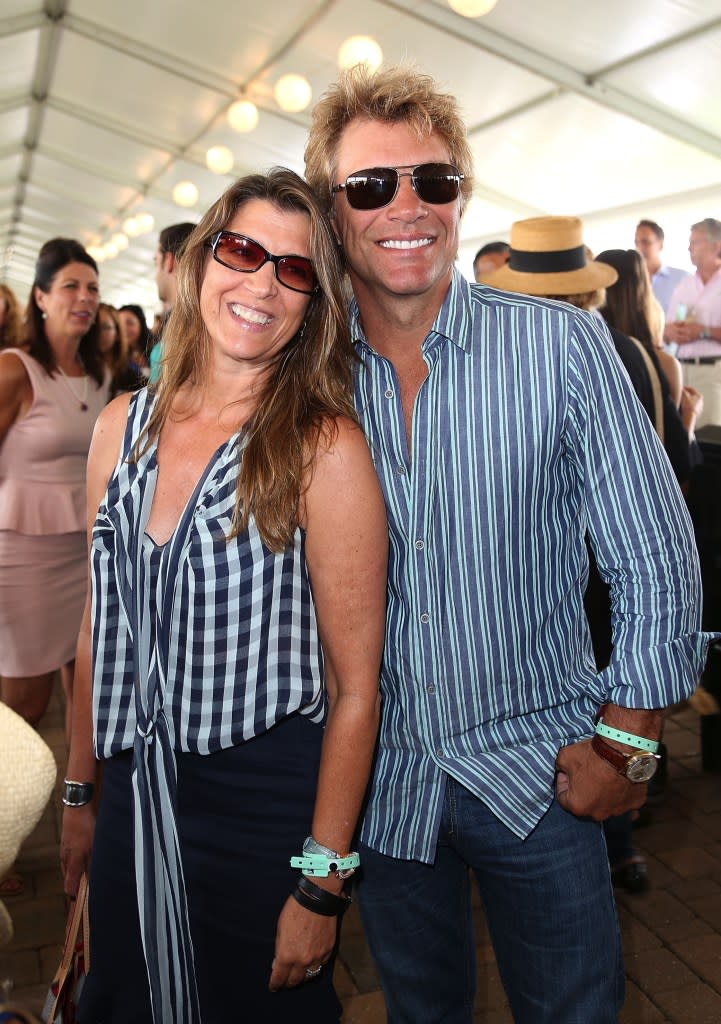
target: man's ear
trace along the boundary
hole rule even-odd
[[[171,252],[165,252],[163,256],[163,269],[170,274],[175,273],[176,261],[175,255]]]

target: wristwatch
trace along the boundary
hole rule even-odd
[[[655,775],[658,765],[659,755],[643,750],[634,750],[627,754],[608,743],[598,734],[594,734],[591,744],[593,751],[600,757],[605,760],[620,774],[626,777],[630,782],[637,783],[647,782]]]

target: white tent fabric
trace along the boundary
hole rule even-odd
[[[721,0],[500,0],[487,16],[471,20],[454,13],[444,0],[286,0],[273,4],[244,0],[44,0],[2,0],[0,32],[0,275],[25,300],[40,244],[55,234],[77,237],[86,245],[106,243],[129,216],[142,210],[152,214],[156,228],[101,265],[102,297],[117,304],[136,300],[151,310],[156,304],[151,262],[159,228],[183,220],[196,220],[236,175],[282,163],[300,172],[310,113],[284,114],[272,95],[276,80],[290,71],[306,76],[317,99],[336,75],[338,48],[349,35],[371,35],[381,45],[386,63],[413,61],[459,98],[467,123],[476,166],[476,191],[464,219],[459,265],[470,277],[472,256],[483,241],[508,237],[511,221],[540,213],[582,215],[591,248],[633,246],[633,228],[639,216],[651,216],[666,227],[666,261],[690,268],[686,251],[689,224],[705,216],[721,216],[721,108],[715,90],[721,59]],[[242,95],[255,101],[261,116],[255,131],[239,135],[226,123],[227,108]],[[231,148],[236,164],[228,175],[214,175],[204,164],[207,147],[220,144]],[[175,183],[193,180],[200,194],[192,210],[181,210],[171,199]]]

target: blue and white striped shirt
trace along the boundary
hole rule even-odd
[[[387,635],[382,673],[383,706],[379,751],[361,838],[372,847],[394,857],[431,862],[434,856],[447,772],[476,794],[516,835],[527,836],[553,799],[554,760],[559,747],[591,734],[593,716],[604,700],[632,708],[662,707],[687,696],[696,685],[710,637],[700,632],[700,573],[690,520],[665,454],[632,390],[601,321],[565,304],[527,298],[469,284],[455,270],[449,292],[421,349],[429,372],[414,401],[411,448],[408,452],[398,381],[392,365],[366,344],[355,303],[351,311],[351,329],[362,363],[356,378],[356,403],[386,499],[390,537]],[[589,533],[601,571],[612,587],[614,656],[608,668],[596,674],[583,602],[588,567],[584,536]]]

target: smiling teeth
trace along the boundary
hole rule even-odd
[[[270,323],[273,317],[262,314],[242,305],[233,303],[229,306],[233,314],[251,323],[262,325]]]
[[[381,247],[396,249],[413,249],[425,246],[431,244],[432,239],[428,238],[420,238],[422,239],[406,240],[389,240],[380,242]]]

